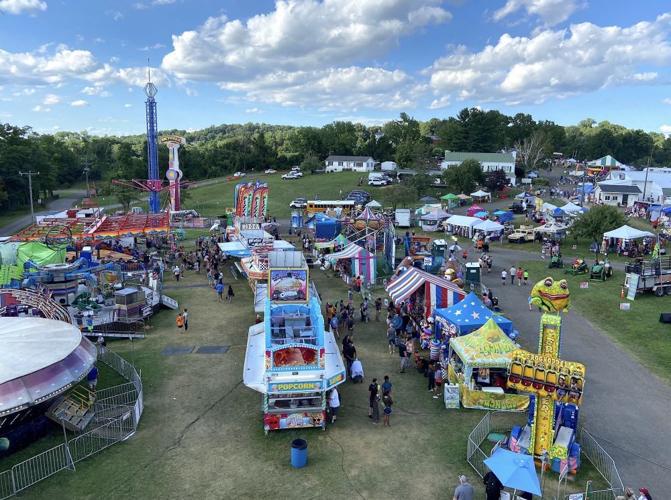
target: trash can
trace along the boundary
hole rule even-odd
[[[291,463],[292,467],[296,468],[300,468],[304,467],[307,463],[308,456],[307,445],[307,441],[303,439],[296,439],[292,441],[291,448]]]

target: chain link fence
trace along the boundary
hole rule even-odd
[[[98,391],[96,401],[94,405],[95,413],[93,428],[87,432],[77,435],[72,439],[68,439],[65,433],[65,442],[15,465],[9,470],[0,472],[0,500],[13,496],[35,484],[65,469],[74,470],[76,463],[98,453],[106,448],[129,438],[135,433],[143,410],[143,390],[141,376],[134,366],[115,353],[99,345],[97,358],[119,374],[129,382]]]

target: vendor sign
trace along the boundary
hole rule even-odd
[[[529,405],[529,396],[520,394],[501,394],[486,392],[479,390],[469,390],[465,385],[461,385],[461,399],[462,405],[466,408],[507,411],[523,411],[527,409]]]
[[[308,271],[305,269],[271,269],[269,272],[269,284],[268,288],[270,300],[276,302],[306,302],[308,298]]]
[[[321,381],[307,381],[303,382],[285,382],[269,383],[268,392],[273,393],[285,393],[308,392],[312,392],[321,391],[322,387]]]

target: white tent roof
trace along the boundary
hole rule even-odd
[[[375,200],[373,200],[369,202],[364,206],[371,208],[381,208],[382,206],[380,203]]]
[[[558,208],[557,206],[553,204],[548,202],[544,202],[542,206],[542,211],[546,212],[550,212],[556,210],[554,209]]]
[[[484,220],[474,226],[475,231],[481,231],[486,233],[493,232],[502,231],[504,228],[504,226],[494,221],[488,220]]]
[[[442,210],[437,210],[425,214],[421,216],[421,220],[441,220],[446,219],[450,217],[450,214]]]
[[[480,198],[485,197],[490,197],[491,199],[491,194],[482,190],[479,190],[470,194],[471,197],[476,197]]]
[[[568,226],[557,224],[556,222],[552,222],[541,226],[534,228],[534,231],[537,232],[550,234],[554,234],[558,232],[566,230]]]
[[[567,204],[561,207],[561,211],[562,210],[567,213],[577,213],[582,212],[582,208],[579,206],[571,202],[568,202]]]
[[[637,229],[627,225],[624,225],[618,228],[604,233],[604,238],[611,238],[629,240],[640,239],[646,237],[651,237],[655,235],[650,232]]]
[[[465,227],[472,227],[477,224],[482,222],[482,220],[476,217],[472,217],[460,215],[454,215],[448,219],[443,223],[451,225]]]

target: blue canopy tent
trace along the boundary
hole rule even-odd
[[[318,241],[331,241],[340,233],[342,228],[339,220],[327,216],[321,213],[317,213],[306,221],[305,225],[309,228],[315,230],[315,239]]]
[[[530,493],[537,496],[541,496],[541,489],[533,458],[532,456],[513,452],[499,447],[490,457],[484,460],[484,464],[488,467],[504,486],[518,491]]]
[[[504,223],[511,221],[514,217],[514,214],[512,212],[503,210],[498,210],[492,213],[492,215],[498,218],[499,222]]]
[[[562,209],[557,207],[552,212],[552,216],[555,217],[564,217],[566,214]]]
[[[442,337],[442,332],[447,328],[447,334],[455,334],[459,336],[465,335],[482,327],[492,317],[496,323],[509,337],[513,332],[513,325],[512,321],[488,309],[474,292],[470,292],[463,300],[452,306],[447,308],[439,308],[435,310],[434,315],[435,333],[437,337]]]
[[[488,211],[480,211],[474,214],[475,217],[483,219],[488,217],[489,213]]]

